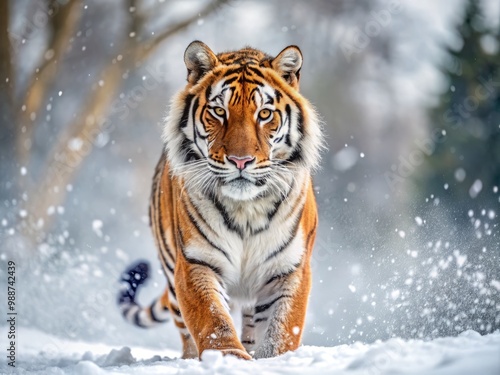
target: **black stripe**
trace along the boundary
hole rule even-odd
[[[219,101],[221,105],[224,105],[224,102],[223,97],[228,89],[227,87],[225,88],[223,88],[220,93],[213,98],[213,100]]]
[[[153,306],[155,305],[157,301],[156,301],[150,306],[151,317],[154,322],[162,323],[167,321],[169,319],[167,318],[163,320],[160,319],[155,315]]]
[[[199,105],[199,99],[197,98],[194,100],[192,112],[193,132],[193,142],[201,155],[204,155],[203,151],[200,147],[197,141],[198,137],[202,139],[207,138],[202,136],[201,136],[197,127],[196,122],[196,113],[198,109]]]
[[[286,277],[294,273],[299,266],[301,264],[295,264],[293,269],[289,270],[289,271],[274,275],[267,281],[265,285],[267,285],[276,280],[279,279]]]
[[[223,205],[218,199],[213,192],[209,192],[209,198],[212,202],[217,210],[218,210],[222,217],[224,222],[224,225],[230,230],[237,233],[240,237],[243,237],[243,230],[239,226],[235,226],[230,218],[229,214],[228,213]]]
[[[288,131],[286,135],[285,136],[285,143],[290,147],[292,147],[291,140],[290,141],[291,125],[291,107],[288,103],[285,108],[286,113],[287,117],[286,121],[288,121]]]
[[[237,67],[239,68],[229,69],[224,73],[225,76],[229,76],[235,73],[241,73],[243,69],[243,67]]]
[[[187,126],[189,113],[192,99],[193,99],[194,95],[190,94],[188,94],[185,99],[184,102],[185,105],[181,119],[179,124],[181,129]]]
[[[270,254],[265,260],[265,262],[266,262],[275,257],[286,249],[290,244],[296,236],[299,226],[300,222],[300,218],[302,214],[304,207],[303,205],[299,213],[296,218],[296,222],[292,232],[289,238],[277,249]]]
[[[160,254],[161,258],[163,261],[168,270],[174,275],[174,269],[169,263],[167,259],[163,253],[163,252],[160,248]]]
[[[161,189],[158,188],[158,190],[157,205],[156,203],[158,214],[158,220],[159,242],[161,247],[169,256],[171,258],[173,262],[175,262],[175,258],[169,248],[164,237],[164,231],[162,223],[163,214],[162,213],[161,204],[160,199]],[[158,233],[157,236],[158,238]]]
[[[146,328],[146,325],[145,325],[140,322],[139,315],[141,311],[141,309],[138,309],[134,315],[133,320],[134,318],[134,324],[142,328]]]
[[[247,314],[243,314],[243,317],[248,318],[252,318],[253,320],[253,315]]]
[[[261,313],[265,311],[271,307],[274,303],[281,299],[290,296],[284,295],[282,295],[265,304],[259,305],[255,307],[255,312],[256,314]]]
[[[278,211],[280,207],[282,202],[287,200],[294,187],[295,180],[293,179],[289,190],[284,198],[274,202],[273,209],[269,211],[267,216],[268,220],[268,221],[265,226],[258,229],[252,232],[254,235],[262,232],[263,231],[268,229],[274,217]]]
[[[253,340],[245,340],[241,341],[242,344],[246,344],[253,345],[255,344],[255,341]]]
[[[275,95],[277,102],[278,103],[279,103],[283,95],[276,89],[275,90]]]
[[[198,132],[200,138],[205,139],[208,137],[208,133],[206,125],[203,121],[203,120],[205,117],[205,113],[207,110],[208,106],[206,105],[205,104],[202,108],[200,115],[200,117],[199,117],[202,124],[204,130],[207,135],[203,136]],[[213,115],[209,112],[209,113],[211,116]]]
[[[139,306],[135,303],[133,302],[130,304],[122,310],[122,315],[126,318],[127,315],[131,308],[135,306]]]
[[[298,118],[297,120],[298,130],[299,131],[302,136],[303,134],[303,115],[302,117],[303,110],[301,105],[300,102],[297,101],[292,98],[291,98],[293,102],[297,108],[297,112]]]
[[[171,283],[167,281],[168,287],[174,298],[177,299],[176,293],[174,288],[172,284]]]
[[[247,327],[251,328],[255,328],[255,325],[253,324],[246,324]]]
[[[197,259],[189,257],[188,257],[184,254],[186,261],[192,264],[204,266],[209,268],[215,273],[219,276],[222,277],[222,271],[219,267],[215,266],[212,265],[204,261]]]
[[[152,202],[151,206],[156,207],[155,214],[155,218],[154,234],[158,242],[159,248],[159,253],[160,257],[164,264],[173,274],[174,272],[173,268],[169,264],[167,259],[165,256],[164,251],[169,255],[171,259],[175,262],[175,258],[173,256],[166,243],[163,239],[163,231],[161,222],[162,218],[161,204],[159,200],[160,193],[161,191],[159,187],[159,180],[157,180],[154,185],[154,188],[152,196]]]
[[[285,198],[274,202],[273,208],[268,212],[267,217],[268,220],[266,224],[262,227],[252,231],[252,234],[255,235],[260,233],[268,229],[269,229],[271,222],[273,218],[276,214],[280,207],[282,202],[286,200],[290,193],[291,189],[289,190]]]
[[[279,123],[275,131],[275,133],[273,133],[273,137],[274,136],[280,133],[280,132],[285,120],[282,111],[278,109],[276,109],[275,112],[279,117]],[[283,134],[280,138],[280,141],[283,136]]]
[[[241,100],[241,96],[239,95],[238,91],[234,91],[233,93],[232,100],[233,105],[235,105],[239,104]]]
[[[181,144],[181,150],[184,154],[184,162],[188,162],[192,160],[200,160],[200,158],[196,152],[192,149],[192,144],[194,143],[187,138],[185,136]]]
[[[286,161],[292,163],[294,163],[302,161],[303,158],[302,153],[302,149],[300,145],[292,152],[292,153],[288,158]]]
[[[266,93],[265,95],[267,99],[265,102],[265,104],[271,104],[271,106],[274,102],[274,99],[270,95]]]
[[[229,85],[238,79],[238,76],[234,76],[234,77],[226,79],[225,83],[224,81],[224,86]]]
[[[194,103],[193,101],[192,114],[193,125],[195,128],[196,112],[197,111],[199,104],[199,98],[195,98]]]
[[[198,224],[196,219],[194,218],[186,204],[183,202],[185,204],[186,212],[190,220],[197,231],[205,240],[209,245],[223,254],[229,262],[231,264],[233,263],[232,262],[227,252],[219,247],[211,241]],[[195,209],[196,213],[200,216],[199,212]],[[204,219],[202,219],[205,224],[206,226],[207,224]],[[194,206],[191,202],[190,203]]]
[[[254,84],[260,87],[263,87],[264,85],[263,83],[256,80],[250,79],[245,78],[244,81],[245,83]]]
[[[160,170],[163,169],[163,154],[156,167],[153,178],[152,190],[151,191],[149,203],[149,219],[150,225],[153,230],[155,236],[156,236],[157,222],[157,217],[156,213],[153,209],[156,205],[156,200],[157,190],[159,179],[161,179]]]
[[[263,74],[258,68],[250,66],[246,66],[247,70],[249,70],[253,73],[262,78],[264,78],[264,75]]]
[[[193,130],[194,142],[193,142],[201,155],[205,156],[203,152],[203,151],[198,143],[198,138],[202,139],[207,138],[202,136],[201,136],[195,124],[194,125]]]
[[[205,91],[205,97],[207,102],[210,101],[210,97],[212,89],[210,85],[208,85]]]
[[[259,88],[253,88],[250,92],[248,96],[251,100],[252,99],[255,92],[260,90],[257,89]]]
[[[259,318],[255,320],[255,323],[264,322],[262,321],[266,321],[269,319],[266,317],[264,318]]]
[[[267,180],[266,182],[266,179],[262,178],[263,179],[258,179],[253,183],[257,186],[260,187],[266,184]]]
[[[227,168],[223,168],[219,166],[209,163],[209,167],[214,169],[226,172],[227,170]]]
[[[173,313],[179,317],[182,317],[181,314],[180,310],[174,306],[175,305],[170,304],[170,310],[174,312]]]
[[[302,139],[304,127],[302,111],[300,109],[297,114],[298,131],[299,131],[301,135],[301,139]]]
[[[273,211],[272,209],[268,214],[268,220],[271,221],[274,217],[278,211],[280,206],[282,202],[287,200],[292,191],[294,187],[295,181],[293,178],[289,189],[286,195],[283,199],[281,199],[274,203]]]

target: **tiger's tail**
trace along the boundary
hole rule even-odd
[[[148,328],[168,321],[170,317],[168,307],[163,304],[161,297],[157,298],[147,307],[141,307],[135,300],[138,289],[149,277],[149,264],[145,261],[139,261],[127,269],[121,276],[121,285],[118,297],[118,304],[124,318],[129,322],[137,326],[144,328]]]

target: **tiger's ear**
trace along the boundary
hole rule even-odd
[[[217,57],[207,45],[200,41],[194,41],[186,48],[184,55],[184,61],[188,72],[187,81],[194,84],[209,71],[217,65],[218,61]]]
[[[300,70],[302,66],[303,59],[302,54],[299,47],[293,45],[287,47],[280,52],[277,57],[272,60],[271,64],[274,70],[275,70],[294,88],[298,89],[298,85],[300,76]]]

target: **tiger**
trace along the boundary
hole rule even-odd
[[[216,54],[202,41],[194,41],[185,49],[184,60],[187,71],[187,84],[171,101],[162,136],[164,147],[154,173],[149,209],[150,223],[167,283],[164,293],[147,307],[141,307],[136,300],[137,291],[148,277],[149,264],[141,261],[124,272],[118,302],[124,318],[139,327],[150,327],[173,318],[183,342],[182,358],[200,358],[205,350],[214,350],[248,360],[273,357],[298,348],[301,343],[311,285],[311,259],[318,223],[318,217],[312,175],[318,166],[323,146],[322,122],[314,107],[298,90],[303,57],[300,48],[291,44],[274,57],[252,47]]]

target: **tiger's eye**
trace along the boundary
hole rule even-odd
[[[258,116],[260,120],[266,120],[270,117],[272,113],[271,110],[267,109],[264,109],[260,111]]]
[[[225,113],[226,113],[225,109],[224,109],[220,107],[215,107],[214,110],[217,115],[221,117],[225,117]]]

